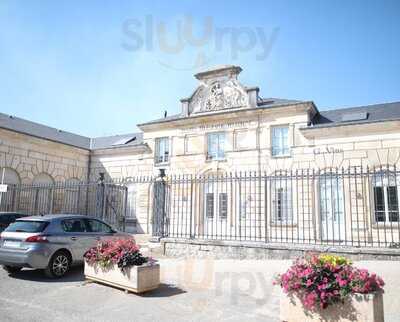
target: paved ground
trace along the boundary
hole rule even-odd
[[[271,286],[274,273],[283,271],[290,263],[289,261],[245,261],[223,260],[222,261],[161,259],[163,285],[160,289],[142,296],[127,294],[117,289],[93,283],[85,283],[82,268],[75,268],[68,277],[60,280],[50,280],[44,277],[40,271],[25,270],[13,276],[8,276],[2,269],[0,273],[0,321],[242,321],[278,321],[279,288]],[[385,298],[385,322],[400,321],[398,310],[400,290],[400,262],[363,262],[356,265],[366,267],[382,275],[387,282]]]

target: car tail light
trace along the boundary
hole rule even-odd
[[[34,235],[36,236],[31,236],[26,239],[25,242],[38,243],[47,243],[48,241],[47,237],[49,237],[46,235]]]

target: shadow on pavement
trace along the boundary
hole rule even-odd
[[[169,297],[178,295],[186,293],[186,291],[180,288],[173,285],[161,283],[158,289],[143,293],[138,295],[142,297]]]
[[[20,272],[9,275],[9,277],[21,280],[26,280],[39,282],[50,283],[80,282],[85,280],[83,270],[83,266],[77,266],[71,268],[67,275],[61,278],[56,279],[58,278],[52,279],[45,275],[43,270],[33,269],[24,269]]]

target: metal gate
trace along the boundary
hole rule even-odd
[[[101,219],[118,229],[125,230],[125,224],[127,197],[127,187],[123,185],[118,185],[101,181],[94,183],[58,183],[47,185],[8,185],[6,192],[1,192],[0,207],[0,211],[10,211],[21,212],[29,215],[52,214],[76,214],[85,215]]]
[[[167,207],[168,193],[168,189],[165,181],[163,179],[154,182],[153,189],[153,211],[152,232],[153,236],[161,237],[165,236],[165,228],[167,223],[166,220],[168,218],[167,213],[168,205]]]

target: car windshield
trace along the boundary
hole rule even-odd
[[[37,221],[23,220],[19,220],[9,225],[5,230],[5,232],[21,232],[34,233],[43,232],[49,223],[45,221]]]

